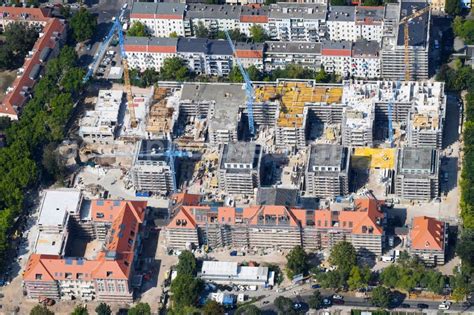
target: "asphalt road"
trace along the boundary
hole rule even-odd
[[[302,304],[301,312],[305,312],[309,309],[308,304],[309,298],[314,290],[310,289],[301,289],[301,291],[296,293],[292,290],[286,291],[283,295],[292,299],[295,303],[297,302]],[[371,303],[369,299],[359,298],[343,294],[340,294],[344,296],[344,307],[369,308],[374,307]],[[421,303],[428,305],[427,310],[437,310],[440,303],[439,301],[406,300],[399,302],[411,306],[408,308],[394,308],[393,310],[420,310],[417,305]],[[275,294],[258,302],[256,306],[260,307],[264,314],[277,314],[278,310],[273,303],[278,294]],[[450,306],[450,311],[455,311],[465,313],[474,311],[474,307],[463,307],[462,304],[455,303]],[[329,297],[335,294],[331,290],[319,289],[323,297]],[[333,309],[342,307],[342,305],[331,306]]]

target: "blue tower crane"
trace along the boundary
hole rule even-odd
[[[252,136],[255,135],[255,130],[253,113],[254,91],[253,86],[250,79],[248,74],[237,56],[235,47],[229,33],[225,29],[225,34],[233,53],[236,62],[244,80],[247,100],[246,101],[247,105],[248,119],[249,127],[249,131]]]

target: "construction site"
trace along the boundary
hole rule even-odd
[[[333,171],[337,179],[343,177],[344,189],[322,194],[326,197],[337,191],[343,195],[365,189],[373,176],[378,184],[388,182],[380,194],[385,196],[395,193],[394,177],[397,164],[398,148],[407,147],[437,150],[442,147],[443,122],[446,114],[446,99],[442,82],[346,81],[341,84],[319,84],[311,80],[279,80],[275,82],[253,82],[254,96],[250,117],[244,83],[204,83],[162,84],[146,89],[133,89],[132,106],[124,110],[122,94],[125,89],[117,84],[111,91],[100,91],[97,100],[90,101],[96,105],[94,116],[100,116],[104,95],[115,95],[116,105],[109,107],[106,117],[118,117],[107,130],[107,141],[96,141],[87,136],[93,133],[87,117],[81,120],[79,130],[84,142],[80,152],[82,161],[109,167],[121,168],[125,175],[124,180],[140,195],[166,195],[176,189],[205,194],[212,200],[221,200],[230,194],[246,202],[253,202],[259,188],[264,186],[293,188],[305,191],[307,196],[322,196],[318,189],[309,188],[308,161],[314,159],[314,152],[327,152],[337,147],[344,148],[344,176],[332,166],[318,166],[322,172]],[[141,142],[146,141],[166,141],[167,145],[160,149],[160,168],[166,171],[165,182],[159,185],[137,184],[136,158]],[[251,178],[245,180],[246,166],[228,165],[226,172],[222,172],[223,146],[243,142],[248,146],[258,145],[261,162],[253,168]],[[226,182],[237,177],[247,185],[245,190],[230,189]],[[140,183],[147,182],[147,173],[160,177],[160,171],[141,172]],[[311,147],[325,145],[325,147],[311,153]],[[250,131],[249,121],[253,121],[254,135]],[[148,156],[145,161],[155,160]],[[282,154],[286,159],[276,158]],[[312,173],[313,180],[319,176]],[[118,111],[111,114],[110,108]],[[132,127],[131,120],[137,121]]]

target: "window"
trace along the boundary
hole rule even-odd
[[[84,275],[81,273],[77,273],[76,275],[76,279],[81,280],[82,280]]]
[[[66,272],[65,274],[65,278],[68,279],[72,279],[72,273]]]
[[[35,280],[42,280],[42,274],[36,274],[35,276]]]
[[[129,245],[133,245],[133,241],[130,237],[128,240],[128,243]]]
[[[107,271],[106,274],[107,277],[109,277],[113,275],[113,272],[111,271]]]
[[[351,221],[349,221],[349,228],[352,228],[353,226],[353,222]]]

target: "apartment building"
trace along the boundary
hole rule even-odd
[[[285,41],[267,41],[264,55],[265,71],[271,71],[279,68],[283,69],[289,64],[287,63],[297,64],[312,70],[319,71],[321,67],[321,43]]]
[[[232,49],[226,40],[215,40],[196,38],[156,38],[134,37],[126,37],[124,47],[130,67],[143,71],[148,68],[153,68],[159,71],[167,58],[178,57],[182,58],[186,63],[190,70],[198,74],[203,74],[217,76],[227,76],[234,65],[233,54]],[[258,69],[263,69],[263,57],[264,47],[262,44],[238,43],[236,46],[236,54],[239,58],[244,66],[255,65]]]
[[[255,25],[261,28],[267,32],[269,32],[268,16],[269,12],[269,7],[261,5],[245,5],[241,7],[241,11],[239,23],[239,31],[244,34],[248,37],[251,37],[251,28]]]
[[[241,116],[242,110],[237,106],[233,106],[223,101],[214,102],[209,109],[208,122],[208,138],[211,145],[216,145],[229,143],[238,141],[238,133],[240,129]]]
[[[81,118],[79,124],[79,134],[84,141],[90,143],[99,143],[108,144],[113,142],[116,138],[118,129],[120,125],[119,118],[123,101],[123,90],[100,90],[98,94],[96,105],[94,110],[86,111],[84,117]]]
[[[23,276],[23,284],[28,298],[35,299],[46,297],[57,300],[62,299],[78,299],[86,301],[95,300],[107,302],[122,302],[129,303],[133,302],[133,289],[132,278],[136,274],[135,269],[142,246],[141,226],[144,221],[147,203],[139,201],[95,200],[84,200],[80,197],[80,192],[75,192],[72,199],[70,191],[63,193],[59,191],[55,193],[55,201],[68,206],[59,208],[56,213],[42,212],[41,216],[49,220],[67,213],[65,230],[57,231],[58,238],[63,234],[69,234],[64,248],[59,252],[53,254],[54,250],[47,249],[58,246],[54,243],[47,243],[40,236],[36,242],[35,251],[29,258]]]
[[[395,172],[395,192],[398,197],[407,200],[430,200],[439,196],[439,169],[440,159],[438,150],[430,148],[417,148],[405,147],[398,150],[397,161]]]
[[[324,36],[321,26],[326,21],[327,5],[325,5],[314,3],[298,3],[278,2],[280,3],[271,4],[270,6],[268,18],[268,27],[270,37],[276,40],[287,41],[308,41],[313,42],[320,41]]]
[[[260,187],[260,174],[262,153],[262,147],[252,142],[233,142],[223,145],[220,153],[218,173],[219,188],[228,194],[245,195],[255,195],[255,189]]]
[[[431,266],[442,265],[445,263],[446,248],[448,244],[448,224],[431,217],[423,216],[412,218],[412,220],[408,240],[408,244],[411,253],[417,256],[426,264]]]
[[[352,77],[361,78],[380,78],[381,74],[380,49],[380,44],[374,41],[358,40],[354,42],[353,41],[352,50],[351,68],[350,72]]]
[[[8,7],[3,5],[0,9],[0,31],[3,31],[7,24],[16,22],[25,23],[36,28],[42,34],[37,40],[33,47],[26,57],[23,66],[17,70],[17,76],[12,84],[7,88],[6,93],[0,104],[0,116],[8,117],[13,120],[17,120],[23,106],[31,97],[32,91],[48,60],[58,54],[60,48],[65,41],[67,33],[65,21],[51,16],[51,10],[44,8]]]
[[[239,28],[240,19],[242,6],[226,4],[214,4],[195,3],[187,5],[186,18],[186,25],[189,25],[189,30],[186,31],[187,36],[195,35],[195,29],[201,25],[207,28],[210,32],[215,33],[219,31],[230,31]]]
[[[355,24],[355,15],[356,7],[352,6],[330,6],[328,10],[327,18],[326,23],[328,35],[330,40],[335,41],[354,41],[360,37],[360,33],[358,29]]]
[[[268,248],[279,249],[290,249],[297,245],[302,245],[308,250],[330,249],[333,245],[342,240],[350,241],[361,255],[381,255],[384,240],[383,223],[384,216],[380,208],[380,203],[373,199],[364,198],[345,203],[331,204],[329,208],[316,210],[290,208],[283,206],[261,205],[243,208],[198,206],[183,206],[165,229],[167,248],[182,248],[187,245],[199,246],[206,245],[212,248],[226,247],[260,249]]]
[[[348,77],[351,75],[352,65],[351,60],[352,62],[352,42],[348,41],[329,41],[327,40],[322,42],[321,57],[321,61],[325,70],[326,71],[331,73],[333,72],[340,75],[344,77]]]
[[[175,157],[168,154],[167,153],[170,147],[169,141],[163,139],[161,140],[142,140],[137,143],[137,148],[135,153],[131,170],[132,179],[134,187],[137,192],[152,193],[154,194],[165,195],[174,190],[177,184],[175,176],[173,172],[171,163],[174,163]]]
[[[350,151],[346,148],[339,145],[325,144],[318,144],[310,146],[305,174],[305,179],[306,195],[322,198],[332,198],[338,196],[346,196],[349,192],[350,170]]]
[[[173,34],[180,36],[185,36],[185,24],[184,19],[186,8],[186,4],[181,3],[163,2],[159,3],[141,2],[134,2],[131,9],[130,15],[130,19],[132,26],[134,22],[140,22],[146,26],[146,28],[150,35],[157,37],[169,37]]]
[[[410,0],[408,1],[404,0],[396,4],[388,4],[386,8],[386,16],[385,23],[387,26],[384,31],[384,35],[382,41],[381,60],[382,66],[382,77],[386,79],[400,80],[404,78],[405,71],[409,70],[411,80],[427,79],[429,75],[428,61],[429,57],[429,38],[431,15],[430,10],[416,18],[410,20],[408,24],[408,31],[409,35],[408,42],[408,64],[405,60],[405,38],[403,25],[398,25],[401,20],[416,11],[422,10],[428,6],[427,2],[423,0],[415,1]]]
[[[366,6],[357,6],[355,10],[355,25],[359,33],[358,38],[364,39],[368,41],[374,41],[380,43],[382,39],[383,35],[384,23],[384,17],[385,7],[381,6],[376,7]]]

